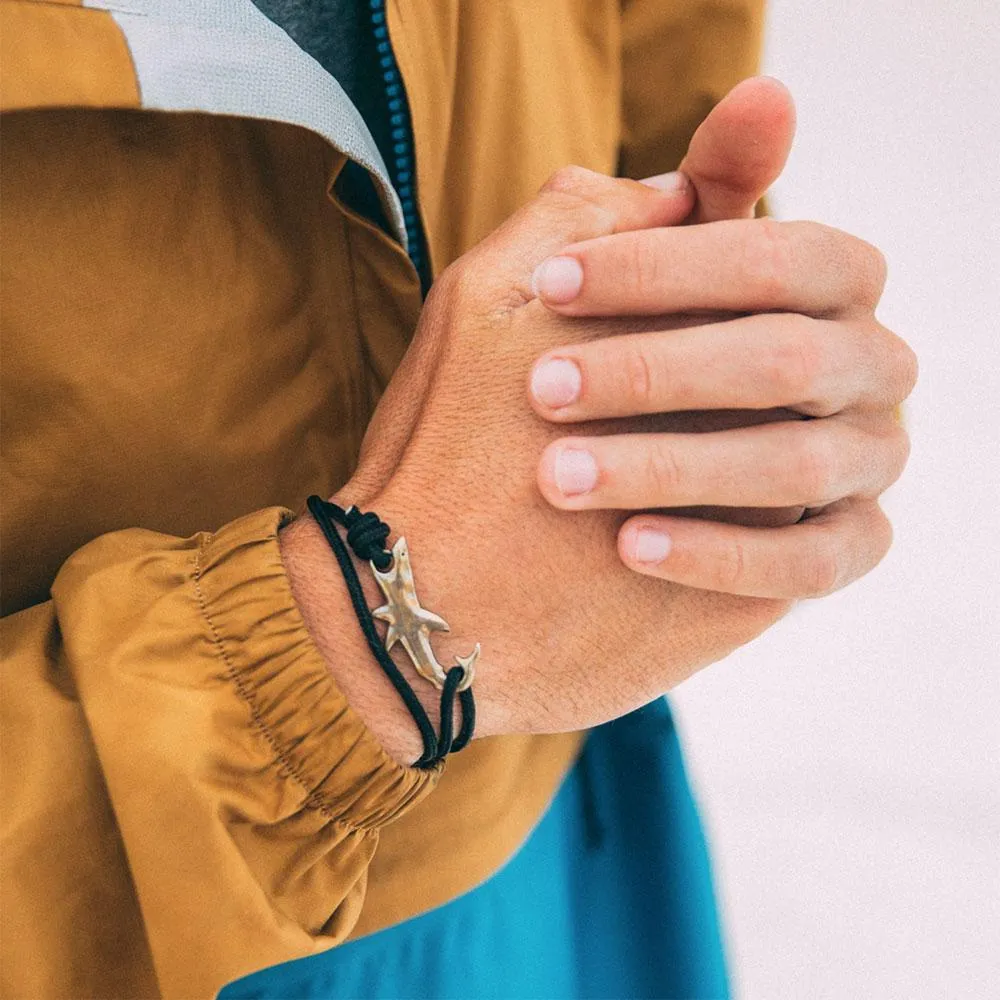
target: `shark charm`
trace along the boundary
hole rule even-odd
[[[384,572],[371,563],[375,578],[386,599],[387,603],[372,611],[373,617],[389,624],[384,646],[390,651],[397,643],[402,645],[420,675],[440,689],[444,685],[447,672],[437,660],[430,643],[430,634],[435,631],[450,631],[449,625],[439,616],[421,607],[416,593],[406,540],[401,536],[392,548],[393,565]],[[459,691],[470,688],[474,678],[475,666],[481,650],[479,642],[468,656],[456,656],[456,663],[466,671]]]

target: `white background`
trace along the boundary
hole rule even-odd
[[[907,409],[914,448],[908,472],[885,500],[897,530],[894,550],[870,577],[832,598],[803,605],[764,638],[679,688],[674,697],[713,847],[737,990],[746,1000],[885,998],[929,999],[1000,998],[1000,470],[1000,6],[992,0],[772,0],[766,69],[786,82],[799,102],[799,134],[791,162],[772,199],[778,216],[822,220],[867,238],[888,254],[891,275],[880,318],[912,343],[921,359],[921,381]]]

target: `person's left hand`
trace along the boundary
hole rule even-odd
[[[533,289],[548,308],[566,317],[663,316],[658,329],[560,347],[543,355],[532,370],[531,395],[536,412],[549,422],[572,423],[670,412],[789,409],[791,419],[706,433],[574,434],[546,447],[537,475],[543,495],[558,508],[642,510],[619,529],[619,553],[625,563],[639,572],[700,588],[758,597],[780,598],[829,593],[870,570],[888,549],[892,533],[877,498],[899,477],[909,453],[908,437],[897,419],[898,406],[914,386],[917,365],[912,351],[873,316],[886,280],[882,254],[860,239],[815,223],[747,219],[758,190],[730,191],[712,186],[713,159],[741,145],[725,141],[727,123],[709,118],[682,168],[693,176],[700,203],[693,220],[707,224],[621,233],[570,246],[538,268]],[[804,521],[784,527],[749,526],[659,512],[664,508],[746,508],[806,508]],[[724,113],[739,116],[739,103],[730,101]]]

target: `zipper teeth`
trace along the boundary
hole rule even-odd
[[[386,21],[385,0],[369,0],[372,26],[384,89],[387,98],[392,146],[388,165],[392,182],[400,199],[411,261],[419,274],[423,272],[423,256],[421,247],[420,230],[414,194],[415,178],[411,125],[401,77],[393,54]]]

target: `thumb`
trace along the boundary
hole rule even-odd
[[[641,181],[610,177],[575,165],[558,170],[540,190],[538,195],[464,256],[462,263],[476,272],[484,290],[508,297],[512,290],[526,299],[534,297],[530,280],[535,268],[547,258],[578,242],[627,231],[680,225],[694,210],[694,191],[689,179],[679,172]]]
[[[795,130],[795,107],[791,95],[785,86],[774,78],[760,76],[741,82],[717,105],[695,132],[680,168],[690,179],[697,193],[697,205],[689,221],[697,223],[752,217],[755,205],[782,171],[788,158]]]

